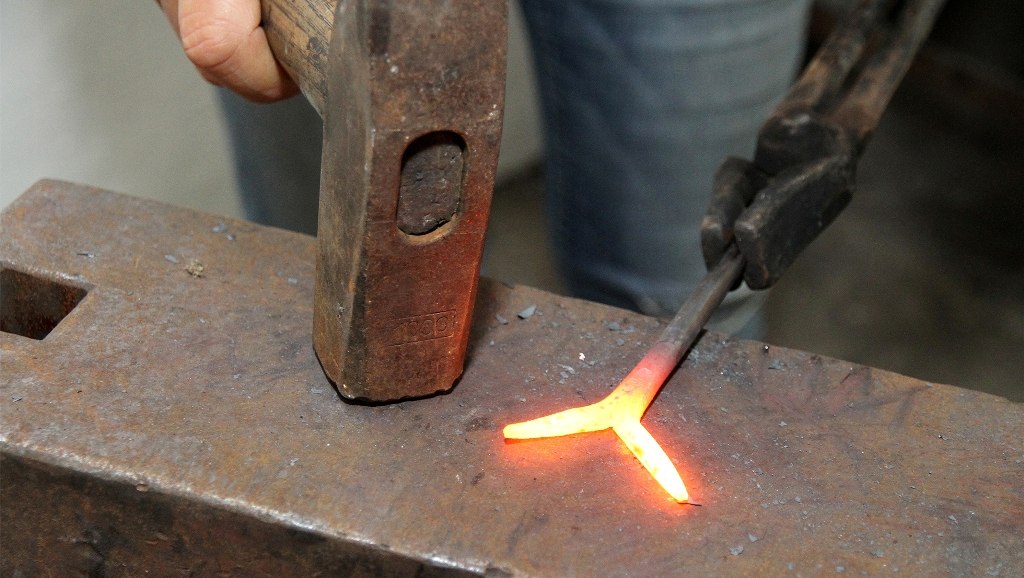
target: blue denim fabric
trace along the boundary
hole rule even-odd
[[[801,54],[808,2],[800,0],[522,0],[533,47],[545,125],[547,204],[558,257],[571,291],[581,297],[662,316],[673,312],[705,272],[699,246],[699,223],[706,208],[714,171],[727,154],[751,156],[757,129],[791,82]]]
[[[719,163],[729,154],[751,156],[757,129],[789,85],[801,54],[808,0],[521,0],[533,46],[545,126],[547,205],[558,257],[571,291],[578,296],[655,315],[671,314],[705,272],[699,248],[698,226],[707,204],[712,176]],[[315,233],[320,139],[319,120],[302,98],[269,106],[249,104],[226,92],[221,96],[233,142],[240,185],[248,217],[258,222]]]
[[[254,104],[225,89],[219,89],[217,93],[224,113],[232,146],[236,176],[246,217],[254,222],[315,235],[317,230],[319,187],[323,125],[319,116],[305,98],[299,97],[272,104]]]

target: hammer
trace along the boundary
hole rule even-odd
[[[503,109],[507,26],[507,3],[493,0],[262,0],[263,25],[275,54],[324,121],[318,224],[313,329],[313,345],[324,371],[344,398],[380,403],[425,396],[450,389],[462,373],[497,162]]]

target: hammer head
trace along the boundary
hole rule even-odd
[[[314,347],[326,373],[346,398],[380,402],[428,395],[450,389],[462,371],[498,155],[503,107],[507,6],[491,0],[439,0],[393,3],[383,0],[351,0],[338,3],[328,55],[318,235],[317,279],[314,308]]]

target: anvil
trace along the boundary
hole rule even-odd
[[[505,444],[498,425],[602,398],[664,328],[656,319],[601,305],[482,279],[464,376],[453,392],[408,404],[368,406],[342,402],[321,370],[309,339],[316,247],[314,238],[63,182],[43,181],[5,209],[0,218],[2,413],[0,424],[0,575],[128,575],[158,574],[435,576],[760,575],[1023,575],[1024,565],[1024,407],[999,397],[923,381],[813,354],[705,332],[665,386],[644,422],[676,461],[698,507],[675,504],[610,433]]]

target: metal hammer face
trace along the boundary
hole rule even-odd
[[[313,333],[314,346],[324,370],[344,397],[373,401],[390,401],[448,390],[462,372],[497,161],[503,107],[507,6],[492,0],[437,0],[395,3],[384,0],[342,0],[336,9],[322,81],[324,134],[318,231],[318,251]],[[303,88],[312,101],[318,88]]]

